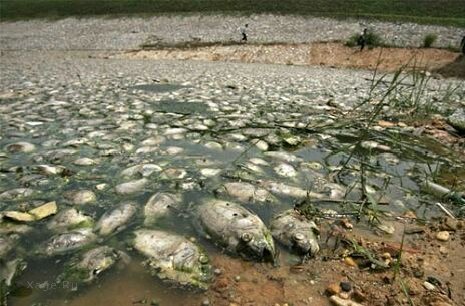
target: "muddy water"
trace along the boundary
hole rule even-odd
[[[255,275],[266,269],[279,269],[265,264],[254,265],[226,255],[210,241],[202,238],[194,228],[192,209],[197,204],[213,196],[234,200],[232,196],[218,195],[214,192],[226,182],[247,181],[257,186],[270,180],[319,194],[323,199],[313,201],[322,214],[352,214],[359,211],[357,202],[360,198],[360,164],[365,165],[366,181],[381,204],[376,209],[390,214],[382,221],[391,222],[393,216],[401,215],[407,210],[412,210],[425,219],[442,214],[437,206],[426,204],[434,199],[420,192],[420,183],[433,172],[440,172],[454,162],[454,153],[425,138],[393,135],[371,131],[366,138],[388,146],[381,148],[367,148],[360,145],[361,131],[354,129],[327,129],[314,134],[297,128],[282,129],[283,133],[275,133],[277,128],[248,128],[236,123],[241,116],[247,114],[247,109],[240,110],[237,118],[227,117],[238,110],[228,104],[221,112],[213,105],[197,101],[169,100],[164,96],[150,104],[150,112],[137,111],[138,103],[133,104],[134,108],[123,108],[121,112],[130,114],[117,122],[113,117],[117,112],[107,114],[96,105],[70,106],[69,112],[54,106],[46,107],[57,112],[55,121],[40,121],[40,129],[34,129],[33,118],[28,118],[29,126],[16,130],[12,119],[9,125],[2,123],[1,149],[19,140],[36,144],[34,153],[2,151],[0,188],[2,192],[19,187],[33,188],[35,192],[30,196],[18,199],[5,197],[0,206],[1,210],[17,210],[50,200],[57,201],[60,210],[73,205],[65,195],[67,191],[86,189],[94,191],[97,197],[96,203],[78,207],[96,220],[123,200],[134,200],[139,206],[136,218],[120,233],[109,238],[100,238],[96,244],[109,245],[130,255],[130,262],[103,273],[96,282],[88,285],[56,282],[65,264],[74,254],[49,257],[40,254],[41,246],[52,234],[46,227],[48,220],[31,223],[32,232],[20,234],[9,257],[21,257],[28,266],[15,281],[8,301],[13,305],[30,305],[36,303],[53,305],[126,305],[149,304],[153,300],[163,305],[199,305],[205,297],[204,293],[189,291],[170,285],[149,274],[142,264],[143,258],[131,249],[132,231],[143,226],[143,206],[153,194],[159,191],[168,191],[182,196],[182,204],[177,214],[158,223],[153,227],[177,233],[197,240],[212,258],[212,262],[227,265],[228,259],[237,270],[227,272],[232,274]],[[160,166],[163,171],[148,175],[148,184],[133,194],[121,195],[114,192],[117,185],[130,180],[121,176],[121,172],[131,166],[152,162]],[[242,203],[268,224],[273,215],[301,203],[306,198],[299,195],[276,193],[272,201],[265,203]],[[168,86],[139,85],[129,90],[160,94],[179,91],[188,93],[190,89],[183,86]],[[39,164],[62,165],[68,170],[65,174],[44,176],[34,167]],[[299,258],[280,247],[281,266],[285,267],[299,262]],[[267,148],[259,148],[257,139],[266,139],[271,133],[278,139]],[[98,164],[86,167],[73,164],[78,157],[92,158]],[[218,174],[206,178],[200,171],[205,168],[218,169]],[[281,268],[279,277],[292,279],[297,277],[287,270]],[[284,163],[293,167],[293,171],[281,172],[275,169]],[[207,127],[193,128],[194,125],[209,120],[213,122]],[[360,225],[367,230],[374,230],[365,218]],[[287,155],[267,155],[272,149]],[[161,136],[163,140],[146,141],[148,135],[155,138]],[[180,178],[172,170],[186,171]],[[290,136],[297,137],[298,141],[285,140]],[[257,158],[264,161],[251,166]],[[400,231],[395,227],[395,237],[399,237]],[[352,155],[345,168],[341,166]],[[338,180],[334,180],[335,172],[339,172]],[[102,105],[112,110],[110,103]],[[130,179],[140,179],[139,174]],[[107,184],[102,188],[96,188],[101,184]],[[341,188],[341,193],[332,194]],[[259,124],[266,125],[266,119]],[[188,128],[182,131],[172,129]],[[90,137],[94,131],[100,132]],[[30,131],[24,134],[21,129]],[[129,128],[120,130],[125,125]]]

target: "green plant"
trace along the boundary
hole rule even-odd
[[[437,39],[437,35],[435,34],[430,33],[425,36],[423,40],[423,47],[426,48],[430,48],[434,43]]]
[[[365,34],[366,45],[370,47],[386,46],[386,45],[380,35],[372,31],[368,31],[366,35]],[[346,43],[346,46],[353,47],[358,45],[357,41],[359,40],[360,34],[353,34]]]

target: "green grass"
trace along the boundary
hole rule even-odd
[[[448,25],[465,27],[465,6],[463,0],[0,0],[0,16],[2,21],[9,20],[37,18],[60,18],[72,16],[79,17],[101,15],[113,16],[130,15],[151,15],[179,13],[234,14],[242,14],[247,15],[257,13],[292,14],[299,15],[325,16],[338,18],[357,17],[393,21],[410,21],[420,23]]]
[[[423,47],[426,48],[430,48],[437,39],[437,35],[436,34],[432,34],[430,33],[425,36],[423,40]]]

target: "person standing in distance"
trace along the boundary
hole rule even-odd
[[[241,42],[247,42],[247,32],[248,24],[245,24],[245,26],[241,27],[240,30],[242,37]]]
[[[357,41],[357,45],[360,46],[360,50],[361,52],[364,48],[367,42],[367,38],[368,30],[366,27],[358,38]]]

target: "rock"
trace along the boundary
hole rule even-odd
[[[440,246],[439,251],[440,253],[444,255],[448,254],[449,251],[448,250],[445,246]]]
[[[342,282],[340,283],[340,287],[343,291],[347,292],[350,292],[352,290],[352,286],[350,282]]]
[[[330,301],[334,304],[338,306],[363,306],[363,305],[356,302],[350,300],[342,299],[343,298],[336,296],[338,295],[334,295],[330,297]]]
[[[33,215],[36,220],[40,220],[45,218],[51,215],[53,215],[57,213],[57,206],[55,201],[53,201],[42,205],[29,211],[29,214]]]
[[[201,305],[204,306],[209,306],[210,305],[210,301],[207,299],[205,299],[203,300]]]
[[[20,152],[27,153],[31,152],[35,150],[35,145],[28,142],[16,142],[18,143],[13,143],[6,146],[6,150],[9,152],[13,153]]]
[[[35,221],[35,220],[34,216],[30,214],[25,212],[13,211],[6,211],[2,213],[3,217],[6,218],[16,221],[21,222],[28,222]]]
[[[436,239],[440,241],[444,241],[444,242],[449,240],[450,236],[449,232],[447,231],[441,231],[436,234]]]
[[[339,284],[335,283],[331,283],[326,289],[325,292],[330,296],[338,294],[341,292],[341,288]]]
[[[436,287],[432,284],[426,281],[423,284],[423,285],[428,291],[432,291],[436,289]]]
[[[465,133],[465,109],[463,108],[459,108],[451,115],[447,118],[448,123],[452,126],[458,131],[463,133],[464,131]]]
[[[222,273],[221,269],[217,268],[215,269],[214,270],[214,274],[217,275],[217,276],[222,274]]]
[[[345,257],[344,259],[344,263],[348,265],[349,266],[353,267],[357,267],[359,265],[350,257]]]
[[[395,229],[393,225],[385,223],[377,223],[375,226],[380,230],[387,234],[388,234],[392,235],[395,231]]]
[[[458,229],[459,225],[459,221],[450,217],[445,217],[440,226],[441,230],[450,231],[455,231]]]
[[[392,127],[396,126],[396,124],[392,122],[381,120],[379,120],[378,123],[379,126],[384,127]]]

